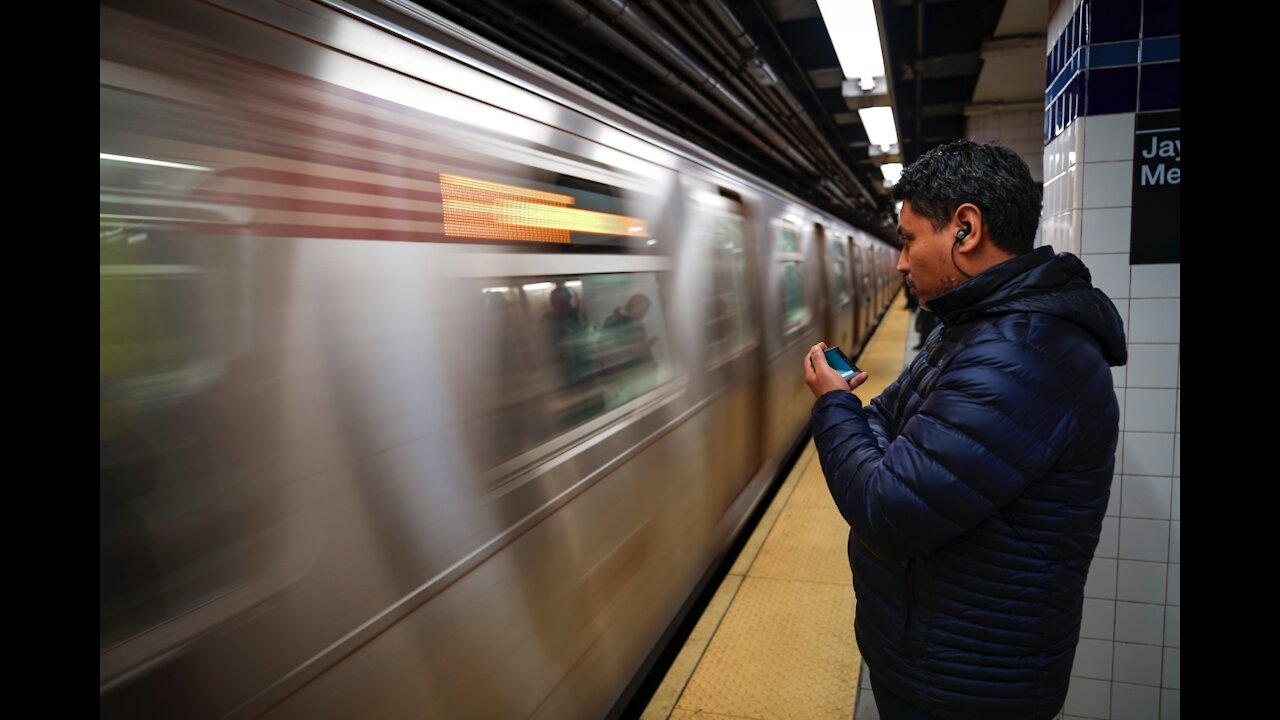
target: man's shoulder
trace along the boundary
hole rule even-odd
[[[1058,363],[1059,341],[1055,336],[1062,335],[1060,330],[1044,324],[1043,319],[1034,313],[1015,313],[986,319],[968,324],[964,331],[951,336],[952,348],[945,366],[956,368],[971,364],[992,365],[1013,372],[1025,373],[1034,369],[1047,369]]]
[[[1030,312],[1016,312],[983,318],[967,324],[964,332],[954,338],[961,346],[995,345],[1024,346],[1048,355],[1056,355],[1066,348],[1093,337],[1086,329],[1068,319],[1046,313]]]
[[[1042,403],[1048,400],[1042,392],[1027,394],[1027,388],[1054,389],[1059,397],[1073,399],[1066,402],[1088,403],[1113,397],[1109,384],[1097,382],[1099,377],[1110,378],[1110,373],[1103,372],[1109,365],[1096,339],[1083,328],[1069,320],[1042,313],[1014,313],[974,324],[962,337],[955,338],[955,345],[940,369],[946,382],[970,382],[976,369],[990,382],[1000,377],[999,383],[988,388],[1007,387],[1014,396],[1021,396],[1032,402]]]

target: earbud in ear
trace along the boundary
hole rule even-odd
[[[971,231],[969,227],[963,227],[956,232],[955,238],[955,242],[958,243],[964,240]]]

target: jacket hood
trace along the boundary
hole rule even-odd
[[[933,299],[927,306],[948,326],[967,322],[986,316],[1028,312],[1048,314],[1075,323],[1095,338],[1110,366],[1126,365],[1127,351],[1122,321],[1112,301],[1100,290],[1092,286],[1089,269],[1072,253],[1056,253],[1051,246],[1046,245],[994,266]]]

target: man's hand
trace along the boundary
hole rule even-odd
[[[816,399],[833,390],[851,391],[864,383],[869,376],[867,372],[861,372],[846,382],[839,373],[827,363],[824,353],[828,346],[821,342],[811,348],[805,358],[805,381]]]

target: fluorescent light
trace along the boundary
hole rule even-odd
[[[866,79],[885,76],[885,72],[878,28],[872,0],[818,0],[818,5],[845,77],[859,81],[865,91],[874,87],[874,80],[869,86]]]
[[[880,146],[883,151],[887,152],[898,140],[892,109],[887,106],[860,108],[859,114],[869,139],[872,144]]]
[[[535,283],[522,285],[523,290],[530,291],[553,288],[553,283],[549,282],[541,282],[539,283]]]
[[[885,185],[890,186],[896,184],[900,178],[903,171],[903,167],[901,163],[886,163],[879,166],[882,174],[885,180]]]
[[[501,287],[491,287],[483,288],[483,292],[486,293],[492,292],[497,293],[505,293],[511,289],[508,287],[505,286]]]
[[[104,153],[100,153],[100,160],[109,160],[113,161],[173,168],[203,171],[211,171],[211,168],[201,166],[157,160],[117,155]]]

